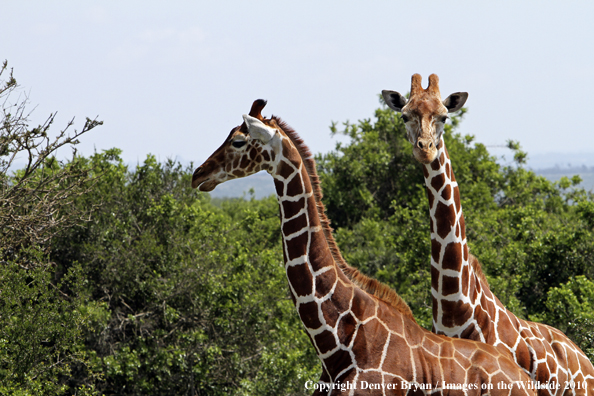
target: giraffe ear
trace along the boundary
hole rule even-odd
[[[257,139],[266,144],[273,138],[276,132],[275,129],[268,126],[258,119],[249,115],[244,114],[243,117],[248,130],[248,134],[253,138]]]
[[[447,108],[449,113],[454,112],[460,110],[465,103],[468,97],[468,93],[464,92],[458,92],[452,94],[446,98],[443,102],[444,106]]]
[[[395,91],[386,90],[382,90],[382,95],[387,105],[392,109],[397,112],[401,112],[401,109],[407,104],[407,99],[399,93]]]

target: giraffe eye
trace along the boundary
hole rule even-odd
[[[442,118],[441,116],[440,122],[441,122],[445,124],[447,121],[449,117],[447,116],[443,116]]]
[[[232,142],[232,146],[236,148],[240,148],[244,146],[247,142],[243,140],[237,140]]]
[[[405,124],[406,123],[409,121],[409,117],[403,114],[401,114],[401,118]]]

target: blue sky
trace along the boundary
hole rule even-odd
[[[0,59],[6,59],[35,110],[31,118],[40,123],[51,112],[58,111],[56,129],[75,116],[79,128],[86,117],[97,117],[106,123],[83,138],[80,149],[85,154],[113,147],[121,148],[126,162],[142,161],[148,153],[199,163],[218,147],[231,128],[239,124],[255,98],[268,99],[264,115],[277,114],[293,126],[315,153],[331,151],[337,140],[328,133],[330,123],[372,117],[382,88],[408,92],[412,73],[440,75],[442,97],[457,91],[469,91],[468,113],[460,131],[477,136],[476,140],[490,146],[504,145],[507,139],[519,140],[533,158],[545,158],[548,152],[572,154],[594,166],[594,134],[592,130],[594,79],[594,2],[513,1],[485,2],[455,1],[374,1],[362,2],[340,1],[217,1],[179,1],[11,2],[3,5],[0,29]],[[505,155],[507,150],[492,147],[493,154]]]

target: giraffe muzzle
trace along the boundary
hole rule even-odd
[[[211,191],[215,188],[218,183],[214,180],[210,180],[209,174],[203,166],[199,166],[194,172],[192,179],[192,188],[198,188],[199,191],[207,192]]]
[[[437,154],[437,149],[435,144],[432,138],[418,138],[414,146],[413,150],[413,154],[417,160],[425,164],[431,163],[435,158]]]
[[[201,166],[194,171],[192,178],[192,188],[196,188],[205,180],[200,180],[202,179],[203,167]]]
[[[420,138],[417,143],[417,147],[422,150],[427,149],[431,149],[433,145],[433,143],[431,140],[423,142]]]

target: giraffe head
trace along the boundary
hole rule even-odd
[[[261,112],[267,102],[261,99],[255,100],[248,115],[243,115],[244,123],[232,129],[224,143],[199,167],[195,170],[192,180],[192,187],[206,192],[211,191],[219,184],[232,179],[245,177],[263,170],[272,171],[279,155],[282,151],[282,144],[281,129],[274,118],[266,119],[262,117]]]
[[[459,110],[466,101],[468,94],[464,92],[453,93],[442,102],[439,89],[439,79],[437,75],[433,74],[429,76],[429,86],[423,90],[421,83],[422,79],[419,74],[413,74],[409,100],[396,91],[383,90],[382,95],[387,105],[396,112],[400,112],[406,127],[408,140],[413,144],[413,154],[418,161],[426,164],[430,163],[435,159],[445,124],[448,118],[447,114]]]

